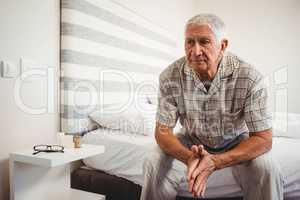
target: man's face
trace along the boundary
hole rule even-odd
[[[203,71],[207,71],[207,70],[215,67],[216,68],[225,49],[227,45],[223,49],[222,45],[217,43],[216,38],[210,27],[207,25],[190,24],[187,28],[185,34],[185,51],[187,60],[189,65],[194,69],[199,72]]]

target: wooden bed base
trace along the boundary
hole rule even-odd
[[[122,178],[112,175],[110,175],[102,171],[79,168],[72,173],[71,178],[71,187],[73,188],[105,195],[107,200],[139,200],[141,193],[141,186],[134,183],[126,179]],[[243,199],[238,197],[236,198],[227,198],[205,199],[200,200],[241,200]],[[180,197],[178,196],[175,200],[195,200],[195,198]]]

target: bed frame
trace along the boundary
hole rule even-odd
[[[94,170],[79,168],[72,172],[71,179],[71,188],[78,189],[90,192],[101,194],[106,196],[106,200],[139,200],[141,193],[141,186],[130,181],[126,179],[111,175],[99,170]],[[218,198],[200,199],[203,200],[243,200],[243,197],[237,197],[233,198]],[[197,198],[182,197],[178,196],[175,200],[192,200]]]

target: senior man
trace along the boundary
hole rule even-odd
[[[195,196],[204,196],[208,178],[215,171],[231,166],[233,170],[233,175],[243,192],[245,200],[283,200],[283,183],[282,176],[277,164],[273,158],[270,151],[272,147],[271,117],[267,107],[267,91],[263,84],[262,75],[253,67],[235,55],[225,51],[228,45],[228,40],[224,38],[224,24],[220,18],[212,14],[200,14],[187,21],[185,33],[185,56],[174,62],[161,73],[159,83],[159,100],[157,111],[155,137],[159,147],[148,155],[144,163],[144,169],[145,181],[142,192],[141,200],[175,200],[180,183],[188,180],[188,189]],[[175,135],[173,130],[179,118],[182,127],[181,132]]]

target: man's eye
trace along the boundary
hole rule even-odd
[[[185,42],[189,45],[191,45],[195,44],[195,41],[194,40],[188,40]]]
[[[210,42],[209,40],[200,40],[199,43],[203,45],[207,45],[211,43]]]

